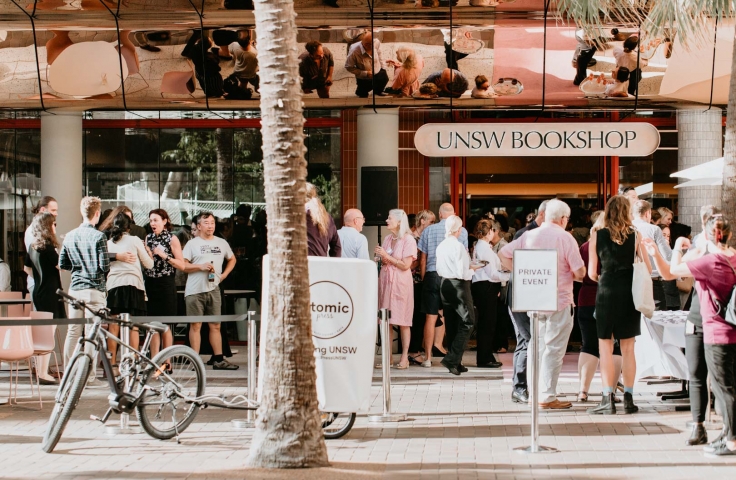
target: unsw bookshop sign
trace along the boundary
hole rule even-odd
[[[642,122],[592,123],[551,123],[461,124],[425,124],[415,133],[415,146],[421,154],[431,157],[479,156],[647,156],[653,153],[659,145],[660,138],[657,129],[651,124]]]

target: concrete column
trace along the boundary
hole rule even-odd
[[[678,145],[678,171],[708,162],[723,156],[723,150],[722,109],[714,108],[707,110],[700,107],[696,109],[682,109],[677,111]],[[699,213],[701,206],[708,204],[721,205],[721,186],[704,186],[679,189],[679,197],[678,208],[679,222],[690,226],[693,230],[693,234],[699,233],[702,229]],[[687,180],[682,179],[681,183]]]
[[[371,166],[392,166],[398,168],[399,160],[399,109],[376,109],[376,113],[372,108],[358,109],[357,116],[357,169],[358,173],[357,198],[358,208],[361,209],[361,168]],[[378,243],[378,227],[364,227],[363,234],[367,237],[371,254]],[[387,235],[388,231],[385,227],[381,229],[382,236]]]
[[[53,196],[59,203],[59,214],[57,220],[57,234],[62,235],[75,228],[82,222],[79,207],[83,192],[83,141],[82,112],[76,113],[41,114],[41,174],[42,194]]]

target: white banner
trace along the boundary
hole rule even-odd
[[[309,257],[310,307],[312,318],[312,337],[314,342],[317,379],[317,390],[320,410],[328,412],[365,412],[369,410],[377,325],[378,296],[377,283],[377,271],[375,263],[367,260],[315,257]],[[268,293],[269,257],[264,255],[263,268],[263,287],[261,307],[260,358],[264,360],[268,323]],[[265,362],[261,360],[259,368],[258,395],[260,400]]]
[[[651,124],[643,122],[616,122],[612,123],[590,122],[586,123],[435,123],[425,124],[417,130],[414,141],[416,149],[423,155],[431,157],[476,156],[649,156],[659,147],[660,137],[658,130]]]
[[[556,250],[546,250],[518,249],[513,252],[512,301],[512,312],[527,312],[531,311],[546,312],[554,312],[558,310],[558,263]]]

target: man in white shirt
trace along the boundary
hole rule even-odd
[[[193,316],[214,315],[221,315],[221,296],[218,286],[232,271],[236,263],[236,259],[229,245],[224,239],[214,236],[215,226],[215,219],[213,214],[209,212],[201,212],[197,218],[197,226],[198,236],[188,242],[183,251],[183,256],[186,263],[184,271],[188,274],[185,292],[185,300],[187,315]],[[209,322],[209,340],[213,350],[213,369],[218,370],[235,370],[240,367],[225,360],[222,353],[222,340],[219,322]],[[189,340],[192,348],[198,353],[200,347],[202,322],[190,324]]]
[[[658,226],[651,224],[651,216],[652,210],[651,205],[648,201],[640,200],[634,204],[633,217],[634,215],[633,225],[642,238],[649,238],[655,241],[659,250],[661,255],[669,262],[671,260],[672,252],[669,244],[663,235],[662,231]],[[663,281],[661,274],[657,271],[654,259],[650,256],[650,262],[652,266],[652,270],[651,274],[653,282],[654,298],[657,310],[666,310],[666,298]]]
[[[356,77],[356,81],[357,87],[355,92],[358,97],[367,98],[369,93],[375,88],[375,95],[380,96],[385,96],[384,90],[389,80],[386,70],[386,63],[380,51],[381,44],[379,40],[374,40],[370,32],[366,32],[362,37],[360,42],[356,43],[351,46],[346,59],[345,65],[345,69]]]
[[[447,353],[441,362],[453,375],[459,375],[467,370],[462,364],[462,357],[467,345],[468,339],[475,322],[474,308],[470,285],[474,272],[480,265],[471,267],[468,253],[465,246],[458,240],[463,231],[462,220],[453,214],[444,223],[446,238],[436,247],[436,265],[437,273],[442,279],[440,289],[444,314],[446,323],[446,334],[449,347]]]
[[[11,274],[10,267],[0,258],[0,291],[7,292],[11,291]]]
[[[340,239],[340,244],[342,248],[341,255],[342,258],[356,258],[370,260],[367,238],[361,234],[365,220],[361,211],[357,209],[349,209],[344,213],[343,226],[337,232]]]

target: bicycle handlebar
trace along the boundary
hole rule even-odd
[[[102,308],[97,311],[90,307],[82,300],[76,299],[65,292],[61,289],[57,289],[56,293],[65,301],[77,309],[82,310],[86,309],[97,317],[105,319],[105,320],[117,323],[122,323],[119,317],[110,315],[108,310],[106,308]]]

